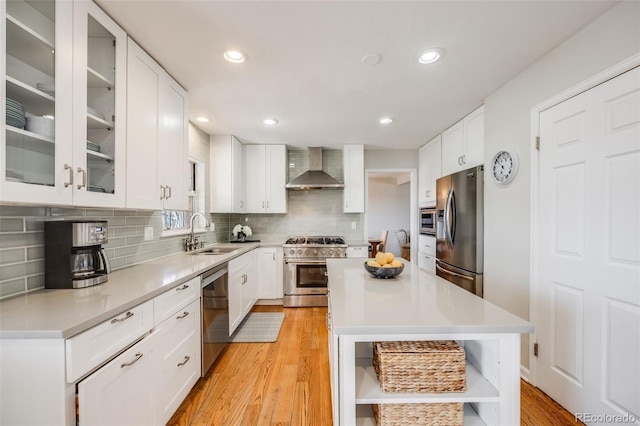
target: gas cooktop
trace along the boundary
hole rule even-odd
[[[295,236],[293,237],[289,237],[284,245],[287,246],[309,246],[313,245],[324,246],[346,246],[346,242],[342,237],[336,236]]]
[[[338,236],[297,236],[288,238],[284,246],[284,256],[286,260],[293,261],[294,258],[318,258],[341,257],[346,257],[347,244],[343,238]]]

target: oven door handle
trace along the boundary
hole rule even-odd
[[[312,260],[304,261],[296,260],[290,259],[292,260],[286,260],[285,258],[285,263],[290,264],[304,264],[317,265],[321,265],[326,264],[326,261],[322,260]]]

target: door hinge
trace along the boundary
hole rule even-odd
[[[540,138],[538,135],[536,138],[535,146],[536,150],[540,151]]]
[[[538,342],[534,343],[533,353],[536,358],[538,355],[538,343],[536,343]]]

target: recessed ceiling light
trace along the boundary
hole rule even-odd
[[[379,120],[380,124],[386,125],[392,123],[393,121],[393,119],[389,117],[384,117]]]
[[[210,121],[210,119],[206,117],[202,116],[200,116],[196,118],[196,122],[197,121],[201,123],[206,123]]]
[[[364,65],[373,66],[374,66],[380,63],[381,59],[382,59],[380,54],[374,53],[364,55],[361,59],[361,61]]]
[[[241,63],[245,61],[245,56],[242,52],[233,50],[229,50],[224,53],[224,58],[228,61],[234,63]]]
[[[418,62],[422,64],[428,64],[433,63],[441,59],[445,54],[444,49],[438,48],[432,48],[427,50],[418,56]]]
[[[273,118],[263,119],[263,124],[271,126],[278,124],[279,121],[276,119]]]

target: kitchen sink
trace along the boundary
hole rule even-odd
[[[238,249],[239,248],[229,247],[215,247],[207,249],[200,251],[193,252],[190,254],[209,255],[217,255],[226,254],[234,251]]]

